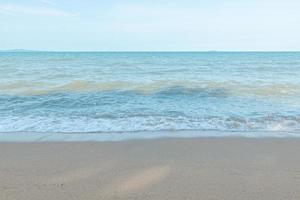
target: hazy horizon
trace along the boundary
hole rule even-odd
[[[79,53],[84,52],[89,53],[261,53],[300,53],[300,50],[48,50],[28,49],[0,49],[0,52],[9,52],[14,53],[31,52],[33,53],[38,52],[58,53],[60,52]]]

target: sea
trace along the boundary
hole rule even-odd
[[[0,52],[0,133],[23,135],[36,133],[41,136],[51,133],[68,135],[77,134],[77,135],[92,134],[98,137],[116,134],[119,138],[123,135],[138,137],[145,135],[174,135],[185,136],[191,134],[201,136],[224,136],[228,135],[245,136],[300,136],[300,52]]]

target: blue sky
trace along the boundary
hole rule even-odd
[[[0,0],[0,49],[20,49],[48,50],[125,51],[137,51],[141,50],[150,51],[171,51],[240,50],[300,50],[300,0],[294,0],[180,0],[113,0],[107,1],[95,0]]]

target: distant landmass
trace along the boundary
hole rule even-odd
[[[36,52],[36,50],[21,49],[20,49],[12,49],[8,50],[0,50],[0,52]]]

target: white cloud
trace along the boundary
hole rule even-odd
[[[52,6],[57,6],[57,3],[55,1],[49,0],[41,0],[42,3],[45,4]]]
[[[60,17],[64,17],[73,16],[73,14],[71,13],[56,9],[45,7],[29,6],[14,4],[0,4],[0,13],[5,14],[25,15],[34,15],[41,16]]]

